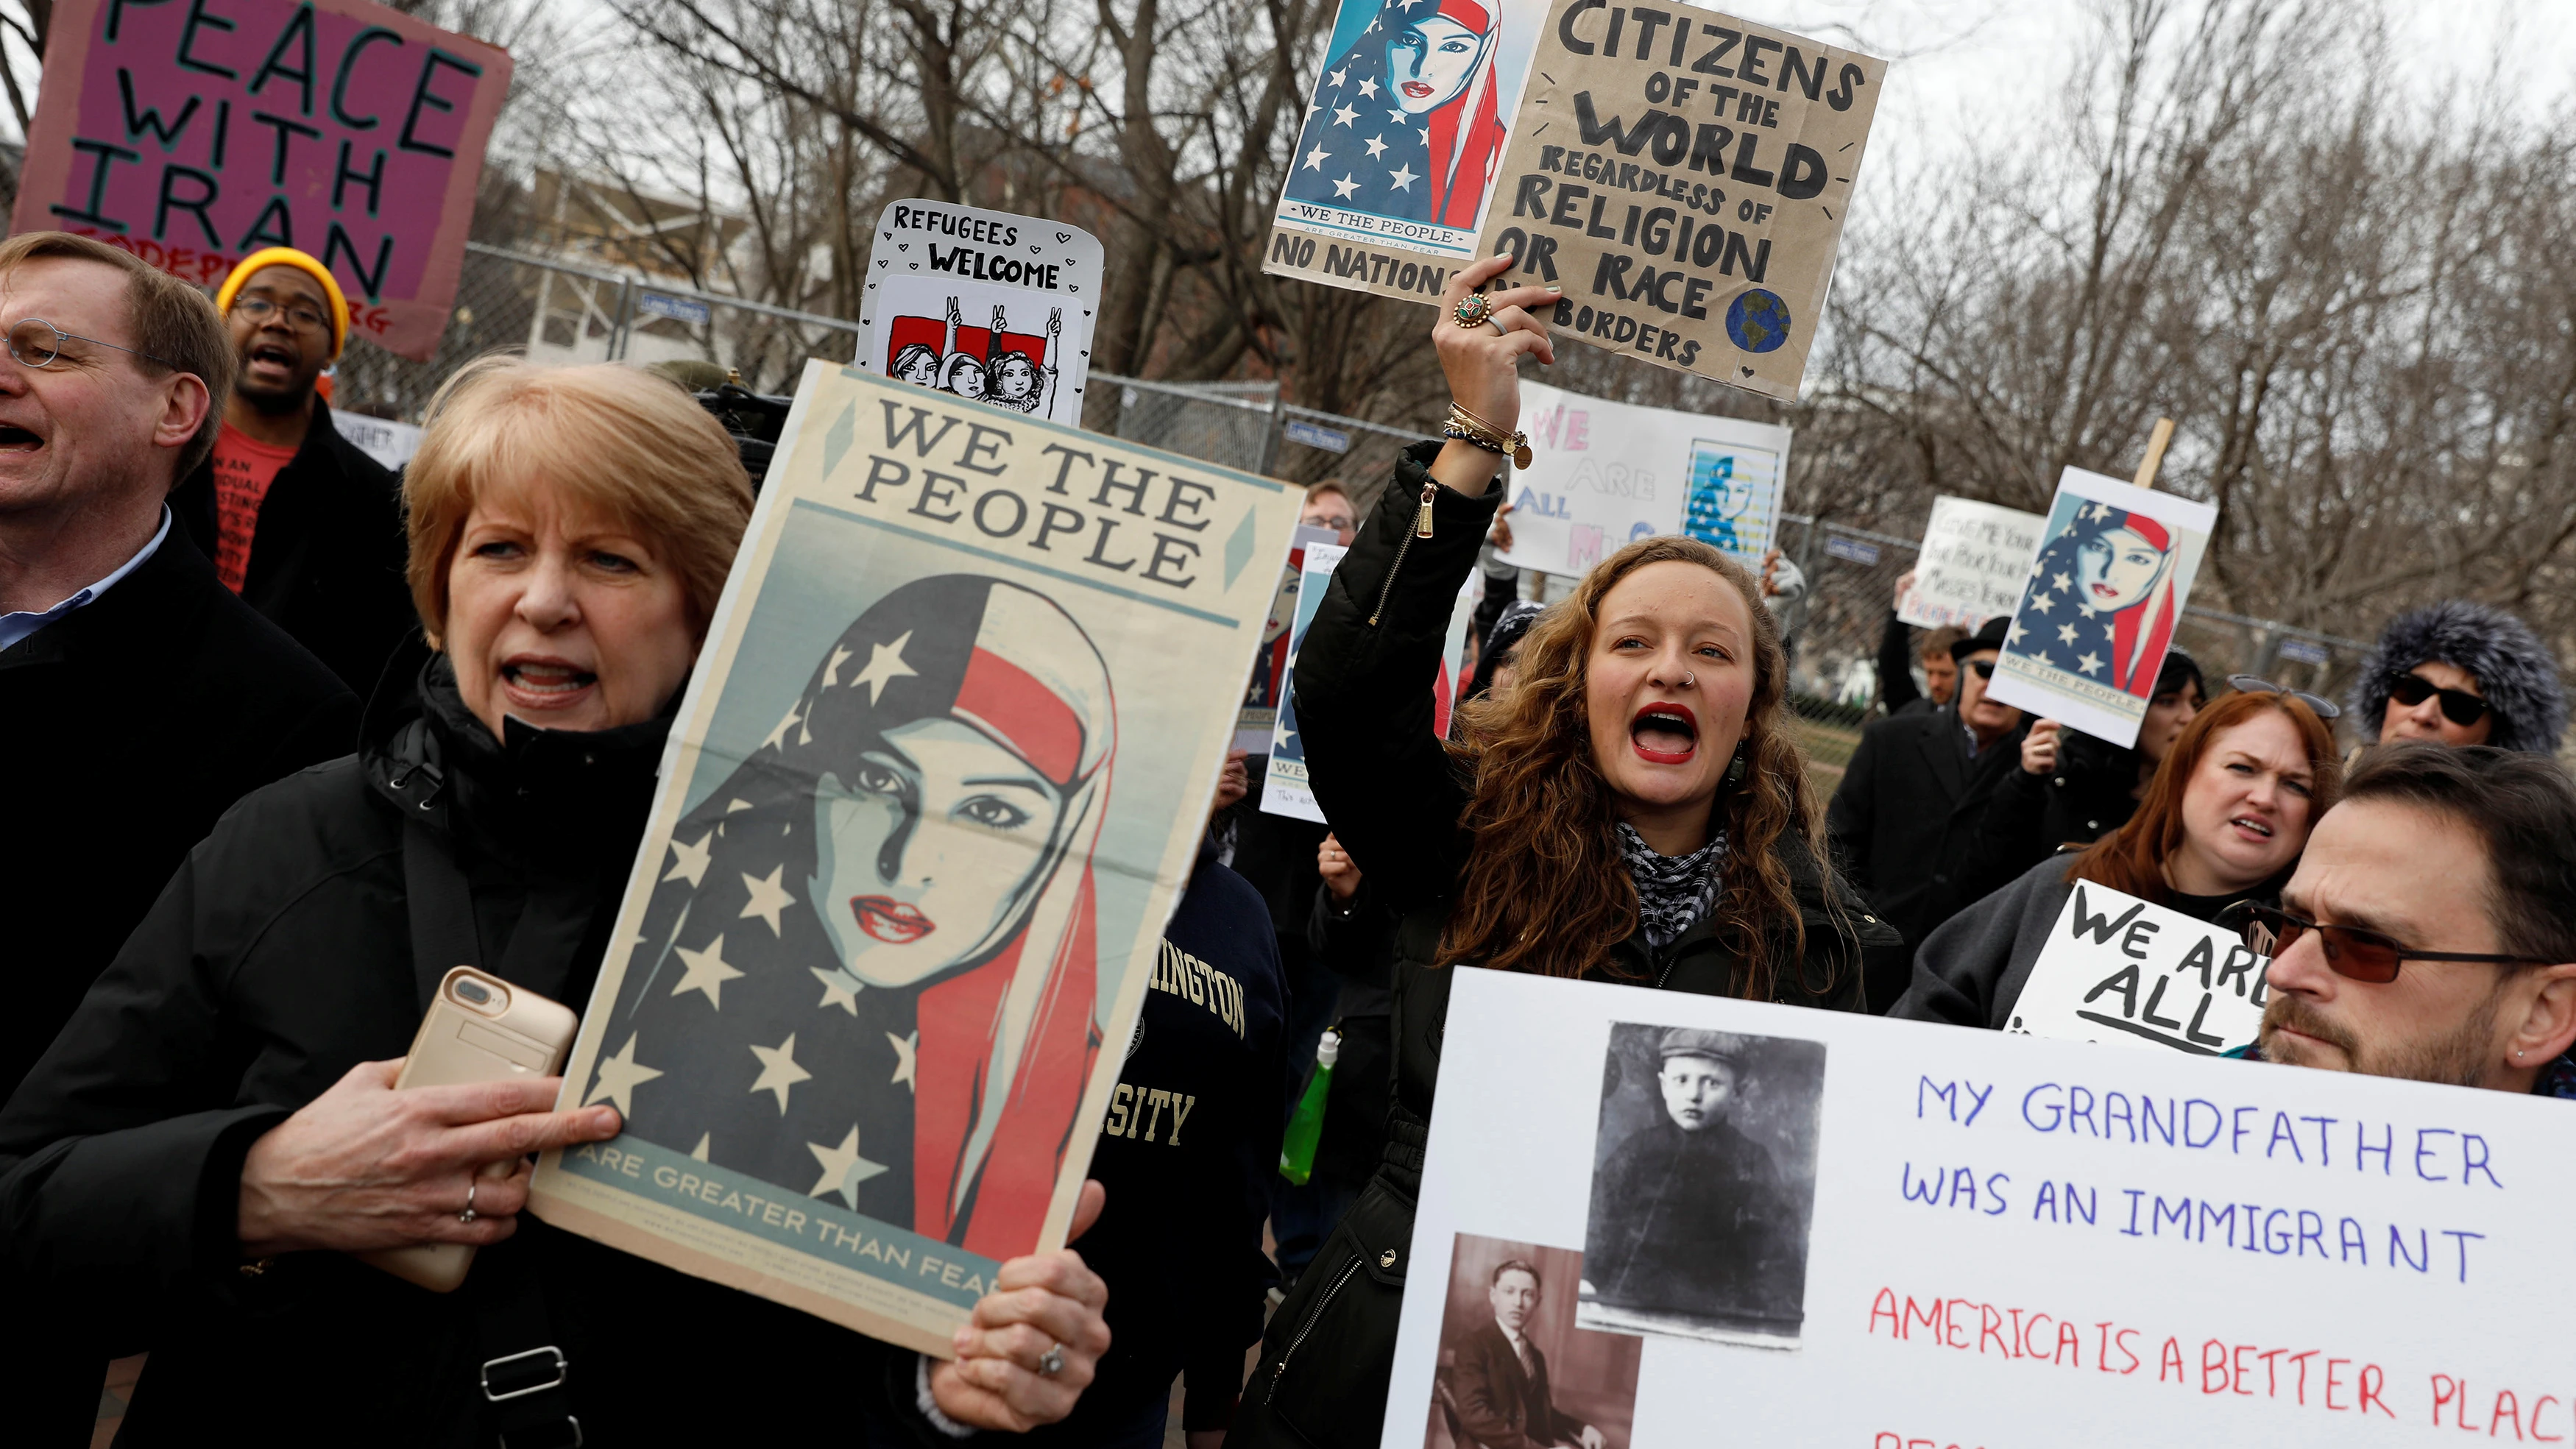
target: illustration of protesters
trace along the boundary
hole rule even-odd
[[[1115,733],[1107,669],[1088,637],[1050,598],[985,576],[945,575],[910,582],[877,601],[830,647],[788,715],[681,823],[607,1035],[612,1049],[587,1100],[616,1090],[633,1103],[627,1130],[679,1152],[995,1257],[1039,1232],[1098,1042],[1092,853],[1105,811]]]
[[[1478,0],[1441,0],[1429,14],[1413,14],[1421,0],[1387,4],[1318,79],[1287,196],[1299,200],[1385,217],[1472,229],[1501,156],[1505,136],[1494,64],[1499,30],[1493,12]]]
[[[1662,1035],[1658,1082],[1665,1114],[1618,1145],[1596,1175],[1585,1257],[1587,1295],[1612,1308],[1676,1315],[1715,1326],[1795,1332],[1802,1316],[1803,1248],[1791,1230],[1797,1212],[1770,1150],[1742,1134],[1730,1121],[1744,1072],[1737,1039],[1725,1033],[1676,1027]]]
[[[940,352],[927,343],[909,343],[898,350],[889,369],[890,375],[898,380],[927,388],[939,387]]]
[[[987,389],[987,375],[983,361],[965,352],[950,352],[941,365],[939,385],[941,389],[970,400],[983,400]]]
[[[2080,674],[2142,699],[2153,696],[2163,654],[2172,637],[2177,612],[2172,585],[2175,556],[2171,531],[2154,519],[2096,502],[2078,507],[2063,531],[2043,549],[2013,637],[2013,647],[2043,664]]]
[[[1052,409],[1057,372],[1057,352],[1061,334],[1061,309],[1052,309],[1048,320],[1043,362],[1031,358],[1026,351],[1015,348],[998,354],[989,368],[990,400],[1025,413],[1041,413]],[[1003,336],[1004,315],[998,306],[991,336],[997,340]]]

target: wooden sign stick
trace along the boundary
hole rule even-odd
[[[2151,489],[2175,429],[2174,421],[2168,417],[2159,417],[2152,431],[2145,457],[2134,478],[2134,486],[2143,489]]]

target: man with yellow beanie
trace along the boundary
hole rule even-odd
[[[317,395],[317,378],[346,346],[351,311],[330,269],[303,251],[274,246],[248,255],[229,275],[216,298],[240,363],[213,454],[169,499],[175,516],[227,586],[321,659],[364,700],[387,659],[416,621],[403,575],[406,550],[396,477],[334,429],[329,406]]]

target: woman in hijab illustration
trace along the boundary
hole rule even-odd
[[[2082,502],[2064,530],[2045,549],[2018,620],[2019,636],[2031,641],[2016,648],[2045,662],[2141,698],[2150,698],[2173,632],[2177,611],[2174,593],[2175,547],[2169,527],[2149,517],[2096,502]]]
[[[1502,152],[1506,131],[1501,117],[1495,61],[1497,21],[1488,0],[1439,0],[1424,14],[1400,0],[1382,8],[1356,41],[1318,79],[1287,192],[1290,198],[1383,217],[1473,229]]]
[[[1092,855],[1105,811],[1116,736],[1107,669],[1088,637],[1052,600],[1011,582],[949,574],[904,585],[872,606],[829,650],[790,713],[679,826],[617,1001],[594,1098],[625,1092],[630,1133],[701,1160],[995,1258],[1028,1252],[1045,1214],[1098,1042]]]

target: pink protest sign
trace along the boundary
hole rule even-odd
[[[58,5],[11,230],[59,229],[102,238],[181,278],[212,287],[245,255],[271,245],[295,246],[326,261],[351,303],[353,332],[403,356],[426,360],[435,349],[453,302],[485,144],[508,88],[512,62],[503,50],[358,0],[66,0]]]

